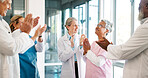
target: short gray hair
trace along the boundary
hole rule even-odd
[[[72,21],[77,21],[77,19],[73,17],[69,17],[66,21],[65,27],[66,26],[68,26],[66,25],[70,26]]]
[[[106,23],[105,28],[109,30],[108,34],[109,33],[112,32],[112,26],[113,24],[107,20],[103,19],[104,20],[100,20]]]
[[[6,0],[0,0],[2,3]]]

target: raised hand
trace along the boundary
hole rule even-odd
[[[83,47],[84,51],[83,55],[84,55],[88,52],[87,51],[91,49],[90,43],[89,42],[87,38],[85,38],[83,42]]]
[[[21,27],[20,28],[21,31],[26,33],[29,34],[31,30],[33,23],[33,21],[32,14],[28,14],[25,18],[23,23]]]
[[[37,26],[38,22],[40,17],[36,17],[33,21],[33,27]]]
[[[107,47],[109,44],[113,44],[111,43],[104,37],[103,38],[104,40],[97,42],[99,46],[106,50],[107,52]]]
[[[41,36],[44,31],[45,31],[47,27],[46,23],[41,29],[41,25],[39,25],[39,26],[35,33],[36,36]]]
[[[83,46],[83,42],[86,37],[84,34],[82,34],[80,40],[80,46]]]
[[[42,35],[42,34],[46,29],[47,28],[46,23],[41,29],[41,25],[40,24],[37,30],[36,29],[34,36],[33,35],[32,39],[34,42],[36,38]]]
[[[74,46],[74,41],[75,35],[72,35],[70,40],[71,44],[72,49]]]

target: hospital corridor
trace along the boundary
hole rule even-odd
[[[46,29],[41,35],[37,37],[36,41],[38,41],[38,37],[42,37],[43,48],[41,52],[37,52],[37,59],[36,57],[38,72],[40,77],[34,77],[37,78],[99,78],[135,78],[134,76],[129,76],[135,73],[136,78],[148,78],[148,74],[145,74],[148,70],[139,64],[148,64],[147,62],[148,56],[147,58],[148,53],[147,46],[148,43],[144,37],[147,37],[146,32],[147,27],[144,26],[148,25],[146,20],[147,15],[146,14],[148,6],[147,0],[12,0],[11,9],[12,10],[8,10],[6,16],[0,17],[0,21],[3,19],[9,24],[12,22],[11,18],[16,15],[20,15],[25,18],[29,14],[31,13],[33,18],[40,16],[37,26],[31,29],[29,35],[33,37],[40,24],[43,30],[44,23],[47,25]],[[103,28],[105,34],[101,38],[109,40],[108,45],[103,48],[103,43],[99,42],[100,38],[99,31],[103,32]],[[95,50],[102,51],[108,54],[100,54]],[[92,57],[87,54],[89,53],[93,53],[89,55],[96,55],[96,58],[92,56]],[[146,15],[142,15],[140,20],[140,14],[141,12]],[[34,56],[28,55],[29,60]],[[98,59],[100,63],[94,62]],[[91,76],[86,74],[92,73],[94,72]],[[101,25],[105,22],[105,26]],[[135,65],[131,63],[136,62]],[[8,78],[6,77],[0,77],[1,78]],[[143,4],[142,1],[146,1]],[[78,38],[81,41],[77,41]],[[35,41],[34,44],[38,44]],[[80,42],[77,45],[76,42]],[[100,72],[101,74],[96,75]],[[68,53],[71,51],[73,53]],[[81,53],[82,51],[81,55],[77,55]],[[18,20],[19,18],[15,20],[14,21]],[[100,59],[97,57],[100,56]],[[81,72],[84,71],[84,74]],[[2,25],[0,22],[0,26]],[[0,58],[2,57],[0,54]],[[104,60],[104,62],[100,61]],[[85,63],[85,65],[81,64]],[[135,68],[136,70],[132,70]],[[0,13],[1,15],[1,10]],[[148,65],[143,65],[146,66]]]

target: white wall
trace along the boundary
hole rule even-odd
[[[24,0],[26,1],[25,4],[26,2],[25,7],[26,5],[25,10],[26,14],[31,13],[33,14],[33,17],[35,17],[39,16],[40,17],[39,24],[39,25],[43,26],[45,23],[45,0]],[[44,51],[45,53],[44,49],[42,53],[38,53],[38,59],[37,57],[38,62],[37,60],[38,66],[38,67],[40,75],[41,78],[45,78],[44,74],[45,76],[44,63],[44,53],[45,55]],[[33,29],[30,34],[33,35],[35,30],[37,27]],[[43,34],[43,39],[44,37],[44,32]],[[44,40],[45,42],[45,39]]]

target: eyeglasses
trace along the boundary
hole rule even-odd
[[[105,28],[107,28],[102,25],[96,25],[100,28],[100,27]]]
[[[79,27],[80,25],[72,25],[72,26],[76,27],[77,26]],[[70,26],[71,26],[71,25],[67,25]]]

